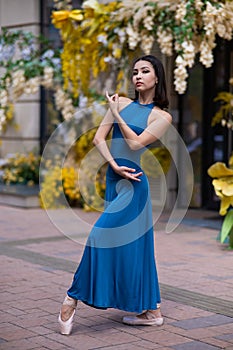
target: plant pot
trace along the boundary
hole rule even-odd
[[[38,193],[39,195],[39,185],[29,186],[28,185],[14,184],[9,185],[1,184],[0,187],[0,204],[5,205],[24,208],[36,208],[40,207]]]

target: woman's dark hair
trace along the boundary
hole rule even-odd
[[[154,100],[155,105],[156,105],[162,109],[167,108],[169,103],[167,96],[167,90],[166,85],[165,74],[163,65],[159,59],[152,55],[146,55],[138,58],[134,61],[133,66],[139,61],[148,61],[153,67],[156,75],[158,79],[158,83],[156,85]],[[138,100],[139,95],[139,91],[135,91],[135,100]]]

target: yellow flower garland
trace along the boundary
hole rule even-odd
[[[119,89],[122,77],[128,68],[128,63],[131,55],[137,56],[135,52],[139,50],[149,54],[156,39],[163,54],[171,56],[174,52],[177,56],[175,61],[174,78],[175,90],[179,93],[184,93],[187,85],[188,68],[194,66],[195,56],[199,53],[199,60],[206,67],[210,67],[213,62],[213,49],[216,45],[215,39],[217,35],[226,40],[231,40],[233,35],[233,2],[229,0],[221,1],[210,0],[206,1],[180,0],[175,3],[171,1],[164,2],[160,0],[146,1],[137,1],[127,0],[117,1],[104,4],[99,4],[97,0],[88,0],[83,2],[83,9],[70,11],[66,10],[52,12],[52,21],[54,26],[60,29],[62,39],[64,43],[63,64],[63,71],[65,82],[65,88],[71,87],[76,97],[82,90],[85,94],[93,79],[97,77],[99,73],[105,71],[110,67],[118,73],[117,82]]]

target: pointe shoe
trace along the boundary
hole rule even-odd
[[[123,323],[127,324],[128,325],[136,325],[141,326],[139,325],[148,326],[152,326],[154,325],[159,326],[163,325],[164,321],[162,317],[156,317],[152,312],[148,311],[146,311],[146,312],[137,316],[127,316],[123,317]],[[145,315],[145,318],[139,317],[141,315]]]
[[[60,327],[60,333],[63,335],[69,335],[71,333],[73,326],[73,321],[75,313],[75,310],[74,310],[71,316],[67,321],[63,321],[61,318],[61,311],[58,318],[58,320]]]
[[[58,320],[60,327],[60,333],[64,335],[68,335],[71,333],[73,325],[73,322],[75,314],[77,304],[77,300],[71,298],[67,296],[66,295],[65,301],[64,299],[63,305],[67,305],[74,308],[73,312],[69,319],[65,321],[62,320],[61,315],[61,310],[59,314]]]

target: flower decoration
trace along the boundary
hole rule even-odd
[[[142,166],[147,176],[152,177],[150,178],[155,178],[161,175],[161,173],[166,174],[167,174],[168,171],[170,167],[171,161],[171,155],[169,151],[164,147],[155,147],[157,148],[152,148],[146,151],[142,156]]]
[[[218,93],[217,97],[213,100],[215,101],[219,101],[221,104],[218,110],[215,114],[212,120],[212,126],[217,125],[215,124],[221,123],[221,125],[230,129],[233,130],[233,94],[230,92],[223,91],[223,92]],[[232,77],[229,81],[230,85],[233,85],[233,79]]]
[[[214,179],[212,183],[214,187],[216,195],[221,199],[220,215],[226,215],[227,211],[230,206],[233,206],[233,168],[227,168],[225,164],[221,162],[217,162],[211,166],[208,170],[208,174]]]
[[[40,195],[40,199],[41,207],[45,209],[54,209],[61,208],[65,207],[66,203],[64,203],[63,194],[64,194],[67,201],[71,206],[81,206],[81,197],[78,185],[78,172],[74,167],[70,166],[66,166],[61,169],[59,166],[55,165],[51,167],[51,164],[48,170],[41,185]]]
[[[62,56],[63,75],[66,89],[70,83],[77,95],[81,92],[86,93],[87,87],[93,79],[97,77],[100,72],[110,70],[116,71],[117,65],[117,78],[118,88],[120,87],[122,78],[133,55],[142,50],[145,54],[149,54],[155,41],[159,44],[162,53],[168,56],[175,54],[174,82],[175,90],[181,94],[185,92],[187,85],[188,69],[193,66],[196,55],[199,54],[199,60],[206,67],[210,67],[213,62],[213,50],[216,45],[216,35],[227,40],[232,40],[233,18],[233,2],[229,0],[223,1],[209,0],[180,0],[176,2],[170,1],[155,0],[151,1],[125,0],[101,4],[96,0],[88,0],[83,3],[82,9],[69,11],[65,9],[52,12],[52,23],[60,30],[64,45]]]
[[[221,162],[218,162],[212,165],[208,170],[208,175],[215,179],[212,182],[214,187],[216,195],[220,198],[221,202],[220,211],[220,215],[225,216],[220,233],[218,238],[219,238],[221,243],[229,242],[229,248],[233,250],[233,208],[232,210],[233,204],[233,152],[229,160],[229,168],[227,168],[225,164]]]
[[[13,119],[13,104],[24,94],[36,94],[41,86],[51,90],[56,94],[58,90],[63,88],[63,80],[61,72],[61,67],[60,50],[51,50],[50,43],[43,38],[35,36],[32,33],[19,30],[13,31],[9,31],[3,28],[0,38],[0,62],[2,70],[0,81],[0,133],[6,130],[7,126]],[[73,108],[66,106],[70,105],[69,94],[64,92],[62,103],[59,96],[55,99],[57,103],[57,110],[60,110],[65,119],[70,117],[70,113],[73,113]]]
[[[27,154],[17,154],[9,156],[5,161],[0,167],[2,173],[1,178],[2,182],[7,185],[14,184],[25,184],[31,186],[39,183],[39,174],[40,156],[35,155],[35,154],[31,152]]]

